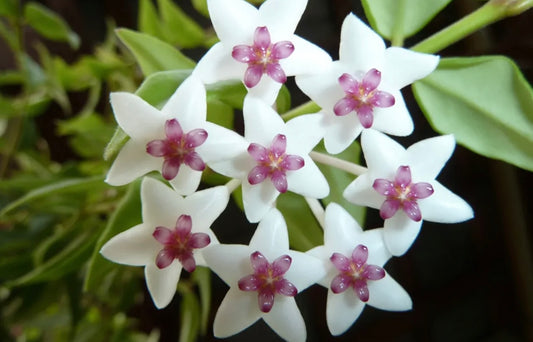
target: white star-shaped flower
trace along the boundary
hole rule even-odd
[[[147,177],[143,181],[141,187],[142,212],[143,222],[111,238],[102,248],[100,252],[105,258],[117,263],[135,266],[144,266],[145,276],[147,287],[157,308],[162,308],[168,305],[174,296],[181,272],[183,267],[190,272],[194,271],[196,265],[206,265],[202,253],[203,248],[208,245],[219,244],[215,234],[211,231],[210,226],[226,207],[229,200],[229,192],[225,186],[214,187],[206,190],[199,191],[185,198],[177,194],[173,189],[154,179]]]
[[[385,243],[393,255],[401,255],[406,252],[416,238],[421,228],[422,220],[444,223],[455,223],[464,221],[473,217],[473,211],[469,204],[446,188],[435,179],[451,155],[455,147],[455,141],[453,135],[448,135],[422,140],[405,149],[401,145],[382,133],[372,130],[364,130],[361,141],[363,153],[369,170],[355,179],[345,190],[343,195],[349,201],[355,204],[375,208],[379,208],[381,217],[385,219],[384,228]]]
[[[424,54],[397,47],[386,48],[382,38],[353,14],[349,14],[343,22],[339,55],[339,60],[331,63],[327,71],[311,75],[297,76],[296,81],[301,90],[305,93],[322,108],[324,124],[326,131],[324,140],[327,151],[334,154],[342,152],[356,139],[364,128],[371,128],[394,135],[402,136],[410,134],[413,130],[413,123],[400,91],[403,87],[430,74],[438,66],[439,56]]]
[[[180,86],[160,111],[134,94],[122,92],[111,93],[111,103],[118,124],[130,138],[119,152],[107,175],[106,182],[112,185],[124,185],[149,172],[157,169],[181,195],[186,195],[193,193],[199,185],[202,172],[208,162],[233,156],[237,152],[233,148],[235,139],[239,139],[239,135],[227,129],[206,121],[206,93],[204,85],[197,78],[189,77]]]
[[[349,213],[336,203],[330,203],[325,212],[324,245],[314,248],[306,253],[321,259],[328,273],[318,283],[328,289],[326,312],[327,325],[331,333],[336,336],[345,332],[355,321],[360,315],[366,304],[383,310],[394,311],[403,311],[412,309],[412,301],[407,293],[382,267],[392,256],[385,246],[383,240],[383,232],[381,228],[363,231],[357,222],[351,217]]]
[[[325,198],[329,192],[329,184],[309,155],[311,151],[321,139],[323,132],[320,125],[320,114],[303,115],[284,123],[279,114],[261,100],[247,95],[244,101],[243,108],[245,136],[238,145],[241,153],[235,158],[209,164],[213,170],[224,175],[242,180],[242,188],[244,208],[246,216],[250,222],[258,222],[273,205],[279,194],[288,190],[312,198]]]
[[[243,0],[208,0],[207,4],[212,22],[220,41],[211,48],[198,63],[193,73],[201,78],[204,83],[209,84],[228,79],[240,79],[247,86],[250,93],[261,98],[270,105],[274,102],[281,86],[285,81],[287,76],[311,73],[325,68],[332,58],[321,48],[294,34],[297,25],[307,5],[307,0],[267,0],[258,9]]]
[[[214,322],[214,336],[221,338],[231,336],[245,329],[261,318],[283,339],[291,341],[304,341],[306,337],[306,330],[304,321],[295,302],[294,296],[313,284],[325,275],[325,270],[320,260],[310,255],[289,249],[287,228],[283,217],[277,209],[273,208],[259,224],[248,246],[242,245],[215,245],[205,249],[204,256],[208,266],[226,282],[230,287],[216,314]]]

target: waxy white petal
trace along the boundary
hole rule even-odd
[[[360,315],[365,307],[365,303],[360,300],[351,288],[339,294],[335,294],[330,290],[328,290],[326,312],[326,318],[328,327],[332,335],[337,336],[342,334],[351,327]]]
[[[254,252],[249,246],[224,244],[219,244],[206,247],[203,251],[204,258],[212,271],[216,273],[228,286],[236,286],[239,280],[245,275],[253,273],[250,261],[250,254]],[[231,264],[231,268],[227,266]]]
[[[439,62],[439,56],[420,53],[402,48],[396,47],[390,47],[384,51],[385,57],[385,64],[382,72],[387,75],[385,82],[386,86],[396,89],[400,89],[425,77],[435,70]]]
[[[271,262],[278,257],[287,251],[289,248],[287,227],[284,219],[280,211],[272,208],[259,224],[251,240],[249,245],[251,249],[259,251]]]
[[[290,57],[279,61],[280,64],[284,69],[287,76],[302,75],[315,74],[327,68],[332,60],[330,55],[326,51],[314,44],[294,34],[290,39],[294,46],[294,51]]]
[[[244,73],[248,65],[238,62],[232,58],[231,53],[233,46],[224,44],[220,42],[212,46],[210,50],[198,61],[197,65],[193,71],[192,75],[199,78],[206,84],[211,84],[222,80],[237,79],[242,79]]]
[[[142,210],[143,222],[154,226],[153,229],[157,226],[174,227],[177,219],[180,215],[185,213],[182,210],[183,202],[183,198],[177,195],[175,191],[163,183],[147,176],[142,182],[141,188]]]
[[[100,252],[105,258],[116,263],[134,266],[144,266],[148,260],[152,259],[155,261],[156,254],[161,245],[154,239],[152,235],[154,228],[146,223],[142,223],[131,228],[115,236],[105,243],[101,249]]]
[[[257,302],[257,292],[247,292],[241,291],[236,285],[230,288],[219,307],[215,316],[213,328],[214,335],[219,338],[224,338],[236,334],[250,326],[263,316],[263,313],[259,310]]]
[[[179,280],[182,268],[181,264],[178,260],[174,260],[172,264],[163,269],[159,269],[154,262],[147,264],[145,268],[145,276],[148,289],[156,307],[159,309],[166,307],[171,301],[176,291],[176,286]]]
[[[264,321],[280,336],[285,340],[290,341],[306,341],[306,330],[305,323],[293,297],[280,296],[278,295],[275,299],[274,305],[270,313],[263,316]]]
[[[305,166],[302,168],[293,172],[287,172],[288,189],[291,191],[306,197],[317,198],[324,198],[330,193],[329,185],[326,179],[320,170],[308,155],[303,157],[305,161]]]
[[[412,301],[409,295],[400,284],[399,284],[387,273],[384,278],[376,281],[368,281],[367,285],[371,294],[367,303],[372,306],[382,310],[393,311],[406,311],[412,309]]]
[[[473,209],[471,207],[466,201],[446,188],[438,182],[435,181],[431,183],[435,192],[425,200],[420,200],[419,204],[424,220],[442,223],[456,223],[468,220],[474,217]]]
[[[172,95],[164,106],[160,111],[167,117],[178,117],[182,129],[186,132],[202,127],[206,120],[207,103],[206,102],[206,92],[205,87],[197,77],[189,77],[185,79],[176,92]]]
[[[186,195],[194,193],[198,187],[201,181],[202,171],[197,171],[192,169],[184,164],[182,164],[178,173],[175,178],[169,181],[169,182],[179,195]]]
[[[411,246],[420,232],[422,221],[416,222],[409,218],[402,210],[399,210],[394,216],[389,219],[385,220],[384,227],[384,237],[386,245],[390,252],[395,256],[402,256]]]
[[[119,186],[127,184],[133,181],[142,175],[154,170],[161,169],[163,162],[163,158],[156,158],[146,153],[146,143],[145,143],[129,139],[119,152],[115,160],[108,171],[105,181],[110,185]]]
[[[307,0],[293,0],[289,1],[283,0],[268,0],[263,3],[259,9],[259,14],[261,21],[261,25],[256,26],[267,26],[269,30],[274,42],[283,37],[283,35],[292,34],[295,30],[308,2]],[[281,38],[277,36],[282,35]]]
[[[372,129],[396,136],[406,136],[411,134],[414,129],[414,124],[402,95],[399,90],[388,91],[395,97],[395,104],[391,107],[384,108],[374,107],[374,122],[372,126]]]
[[[407,148],[407,162],[413,171],[417,173],[412,176],[422,180],[427,179],[430,180],[436,178],[453,153],[455,146],[455,140],[453,135],[445,135],[419,141]]]
[[[259,14],[257,9],[253,6],[245,1],[239,0],[208,0],[207,4],[211,20],[218,37],[223,42],[227,42],[233,45],[241,44],[252,37],[253,33],[256,28]]]
[[[246,217],[252,223],[260,221],[270,209],[274,207],[274,202],[279,195],[279,193],[275,188],[270,179],[266,179],[259,184],[251,185],[246,178],[242,183],[243,199],[243,205]]]

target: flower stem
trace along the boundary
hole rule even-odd
[[[412,50],[425,53],[434,53],[439,51],[460,40],[474,32],[486,26],[509,16],[517,15],[530,8],[533,7],[533,0],[490,0],[487,3],[468,15],[451,25],[438,32],[412,47]]]
[[[282,119],[285,121],[287,121],[295,117],[305,114],[314,113],[318,112],[318,111],[322,108],[315,103],[316,102],[310,101],[309,101],[281,115]]]
[[[325,223],[325,211],[322,205],[318,199],[314,198],[305,197],[305,199],[310,209],[321,227],[324,229]]]
[[[241,180],[237,179],[233,179],[229,181],[224,185],[228,188],[228,192],[231,193],[241,185]]]
[[[363,167],[363,166],[346,161],[320,152],[312,151],[309,156],[315,161],[324,164],[332,166],[350,173],[358,176],[366,172],[367,168]]]

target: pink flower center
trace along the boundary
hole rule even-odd
[[[386,108],[394,105],[395,101],[394,97],[389,93],[376,89],[381,81],[381,72],[373,68],[367,72],[360,82],[349,74],[345,73],[339,77],[339,83],[345,93],[345,97],[338,101],[334,107],[334,113],[338,116],[343,116],[348,114],[354,110],[357,114],[358,118],[364,128],[370,128],[373,123],[373,113],[374,107]]]
[[[370,265],[366,263],[368,258],[368,248],[362,244],[355,247],[352,253],[351,258],[349,258],[339,253],[333,253],[330,260],[340,273],[336,276],[333,279],[330,286],[333,293],[337,294],[343,292],[351,286],[361,301],[366,302],[369,300],[369,292],[367,284],[367,280],[377,280],[382,279],[385,275],[384,269],[376,265]]]
[[[258,291],[258,304],[261,311],[266,313],[270,311],[274,304],[274,299],[276,294],[294,297],[298,292],[295,286],[283,277],[290,266],[292,261],[291,257],[287,255],[283,255],[279,257],[271,263],[259,252],[257,251],[250,255],[251,263],[254,273],[241,278],[238,282],[239,289],[243,291]]]
[[[258,84],[261,79],[263,74],[265,73],[278,83],[285,83],[287,78],[284,71],[280,65],[279,60],[289,57],[294,50],[294,45],[288,41],[280,41],[272,45],[269,30],[265,27],[257,27],[254,34],[253,45],[238,45],[232,48],[232,57],[237,61],[248,64],[248,68],[245,72],[244,78],[244,82],[247,87],[251,88]]]
[[[210,236],[204,233],[195,233],[191,234],[192,224],[191,216],[185,215],[181,215],[177,220],[175,228],[171,229],[159,226],[155,228],[153,236],[157,241],[163,245],[163,248],[158,254],[156,258],[156,264],[158,268],[162,269],[170,265],[176,258],[182,264],[183,268],[189,272],[194,272],[196,265],[193,253],[194,249],[206,247],[210,242]]]
[[[204,129],[194,129],[188,133],[184,133],[179,122],[175,119],[166,120],[165,127],[165,132],[166,138],[159,140],[153,140],[147,143],[146,148],[147,153],[155,157],[163,157],[162,175],[167,180],[171,180],[175,178],[179,171],[180,166],[184,164],[188,165],[191,169],[202,172],[205,168],[205,164],[201,158],[195,150],[195,148],[203,144],[207,138],[208,134]]]
[[[286,192],[288,188],[286,171],[298,170],[304,166],[304,159],[299,156],[286,154],[286,139],[285,135],[279,134],[274,137],[270,148],[266,148],[258,144],[251,143],[248,148],[248,152],[258,164],[248,173],[248,182],[253,185],[260,183],[264,180],[269,177],[277,190],[282,193]]]
[[[417,222],[422,219],[421,211],[416,200],[426,198],[433,194],[434,190],[431,184],[424,182],[416,183],[412,183],[411,178],[411,172],[409,166],[400,166],[396,173],[394,181],[390,181],[385,179],[376,179],[373,184],[373,188],[382,195],[387,196],[380,209],[380,215],[383,219],[387,219],[391,217],[401,208],[407,215],[411,219]]]

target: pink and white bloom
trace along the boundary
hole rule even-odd
[[[214,322],[214,335],[220,338],[229,337],[245,329],[261,318],[282,338],[289,341],[306,341],[306,330],[304,321],[295,302],[294,296],[313,284],[325,275],[325,270],[320,260],[310,255],[289,249],[288,235],[285,221],[282,214],[273,207],[259,224],[248,246],[242,245],[228,245],[222,244],[210,246],[204,250],[204,256],[208,265],[230,288],[217,311]]]
[[[380,209],[381,217],[385,220],[384,227],[384,235],[386,244],[393,255],[401,255],[406,252],[418,235],[423,220],[444,223],[455,223],[464,221],[473,217],[473,211],[469,204],[446,188],[435,179],[451,155],[455,147],[455,141],[452,135],[441,136],[420,141],[406,149],[384,134],[373,130],[365,130],[362,135],[362,148],[367,165],[368,171],[355,179],[344,191],[344,197],[349,201],[355,204]]]
[[[124,185],[152,171],[160,171],[180,195],[188,195],[196,190],[200,182],[202,172],[208,162],[233,156],[236,150],[232,149],[234,140],[238,138],[238,134],[206,121],[206,91],[204,85],[197,79],[189,77],[180,86],[160,111],[153,107],[135,94],[121,92],[111,93],[111,104],[118,124],[130,138],[122,148],[107,175],[106,182],[112,185]]]
[[[244,0],[208,0],[207,4],[212,22],[220,41],[211,48],[198,63],[193,74],[201,78],[204,83],[209,84],[224,80],[239,79],[246,85],[250,94],[261,98],[270,105],[274,102],[281,86],[288,76],[312,73],[322,69],[331,61],[331,57],[321,48],[294,34],[297,25],[307,5],[307,0],[267,0],[258,9]]]
[[[341,32],[341,40],[339,52],[339,60],[331,63],[327,71],[311,75],[297,76],[296,81],[301,90],[320,106],[324,116],[323,121],[326,131],[324,140],[327,151],[334,154],[342,152],[357,138],[363,129],[370,128],[394,135],[403,136],[411,134],[413,130],[413,123],[400,91],[404,87],[430,74],[438,66],[439,56],[419,53],[398,47],[386,47],[382,38],[353,14],[349,14],[344,21]]]
[[[184,198],[163,183],[154,179],[147,177],[143,181],[141,187],[142,214],[143,222],[111,238],[102,248],[100,252],[105,258],[117,263],[134,266],[144,266],[145,277],[147,286],[156,307],[163,308],[169,304],[175,293],[182,269],[192,272],[197,265],[206,266],[202,253],[204,247],[219,243],[210,227],[215,220],[225,209],[229,200],[229,192],[225,186],[220,186],[196,192],[189,196]]]
[[[244,101],[243,110],[244,117],[245,135],[239,144],[240,154],[235,158],[209,164],[213,170],[224,175],[242,180],[242,188],[244,208],[246,216],[250,222],[258,222],[274,204],[279,194],[287,191],[291,191],[307,197],[318,198],[326,197],[329,192],[329,184],[309,155],[311,151],[321,139],[323,133],[320,123],[321,118],[319,114],[303,115],[284,123],[280,116],[269,106],[257,98],[247,96]]]
[[[364,231],[345,209],[335,203],[330,203],[325,212],[324,245],[313,248],[306,253],[320,258],[328,272],[318,283],[328,289],[326,316],[327,324],[331,333],[336,336],[345,332],[357,319],[367,304],[382,310],[395,311],[404,311],[412,309],[412,301],[407,293],[382,267],[392,256],[386,247],[383,240],[383,229],[379,228]]]

